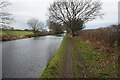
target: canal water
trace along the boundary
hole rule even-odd
[[[39,78],[42,73],[46,67],[46,66],[48,62],[52,57],[54,53],[59,47],[62,41],[63,37],[51,36],[46,36],[44,37],[38,37],[34,38],[24,39],[17,40],[4,42],[0,43],[0,47],[2,44],[2,78]]]

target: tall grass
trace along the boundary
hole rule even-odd
[[[118,25],[113,25],[108,27],[96,29],[85,30],[81,30],[83,31],[78,32],[78,34],[82,40],[84,40],[88,43],[92,43],[98,46],[98,48],[99,48],[108,53],[118,53],[119,52],[120,44],[120,29]]]

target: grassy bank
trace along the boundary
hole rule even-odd
[[[0,36],[5,36],[9,34],[10,35],[14,36],[25,35],[32,35],[34,33],[31,31],[8,31],[7,30],[8,34],[4,31],[0,31]]]
[[[73,50],[74,48],[73,57],[74,75],[77,78],[108,78],[106,77],[111,78],[113,78],[117,76],[117,56],[109,55],[108,55],[105,53],[104,53],[98,49],[93,45],[85,42],[77,38],[74,38],[74,43]]]
[[[54,55],[52,59],[48,64],[46,68],[41,77],[42,78],[55,78],[63,76],[65,64],[66,57],[65,59],[66,55],[66,50],[67,46],[68,38],[66,35],[63,39],[63,40],[59,48]]]
[[[33,36],[33,32],[31,31],[19,31],[13,30],[15,31],[0,31],[0,40],[3,41],[15,40],[16,39],[28,38]]]

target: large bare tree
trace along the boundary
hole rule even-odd
[[[36,18],[33,18],[29,19],[27,23],[28,25],[32,30],[35,35],[37,33],[35,32],[39,32],[38,31],[43,29],[44,25],[45,24],[41,21],[40,21]]]
[[[56,2],[52,2],[54,3],[50,5],[49,10],[50,16],[50,20],[55,21],[53,22],[58,22],[67,26],[67,28],[69,28],[71,30],[72,34],[73,37],[74,35],[74,33],[77,29],[78,31],[78,26],[79,28],[80,29],[83,29],[83,25],[89,21],[95,20],[94,19],[98,16],[102,17],[101,8],[102,3],[98,0],[94,1],[96,0],[92,1],[94,0],[61,0],[63,1],[59,0]]]
[[[8,1],[2,0],[0,2],[0,27],[5,29],[10,26],[7,25],[10,24],[13,20],[12,14],[9,13],[7,7],[12,4]]]

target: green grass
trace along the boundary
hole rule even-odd
[[[24,36],[24,35],[33,35],[33,32],[32,31],[0,31],[0,36],[4,36],[9,34],[9,35],[13,35],[13,36],[19,36],[19,35],[23,35]],[[7,33],[9,33],[7,34]]]
[[[48,61],[48,64],[41,77],[42,78],[55,78],[59,77],[63,75],[64,69],[65,65],[64,67],[65,63],[65,61],[66,57],[65,59],[66,54],[66,50],[68,39],[68,38],[69,37],[65,36],[61,44],[61,45],[54,55],[52,59],[51,59],[49,63]]]
[[[81,41],[77,38],[74,38],[74,47],[73,60],[74,66],[73,64],[74,68],[74,74],[76,78],[84,78],[82,77],[87,78],[107,78],[107,77],[111,78],[116,77],[117,73],[117,67],[116,69],[117,65],[116,64],[113,56],[109,56],[105,53],[101,52],[100,50],[96,49],[95,48],[92,44],[88,44],[85,42]]]

